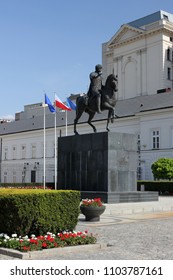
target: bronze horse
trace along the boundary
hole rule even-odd
[[[108,116],[107,121],[106,130],[109,131],[109,123],[111,119],[112,121],[116,117],[115,112],[115,107],[117,100],[118,83],[117,79],[114,74],[110,74],[107,78],[106,81],[105,86],[102,86],[101,93],[101,110],[108,110]],[[78,133],[76,129],[76,124],[77,126],[78,121],[83,113],[84,112],[88,113],[89,114],[88,123],[93,129],[95,133],[97,131],[96,128],[91,122],[94,116],[97,111],[96,97],[89,98],[89,100],[88,101],[86,96],[79,96],[76,101],[76,117],[74,120],[74,132],[77,136]]]

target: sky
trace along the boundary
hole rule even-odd
[[[72,94],[83,93],[87,92],[89,84],[89,75],[95,68],[95,64],[102,64],[102,44],[110,40],[119,29],[121,25],[161,10],[168,12],[173,14],[173,5],[172,0],[128,0],[124,1],[120,0],[60,0],[0,0],[0,101],[0,118],[9,118],[14,117],[15,113],[23,111],[25,105],[37,103],[44,101],[45,92],[53,103],[55,94],[63,101]]]

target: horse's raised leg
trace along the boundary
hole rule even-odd
[[[111,122],[113,123],[114,119],[119,117],[115,114],[115,109],[114,107],[111,118]]]
[[[94,132],[97,132],[96,128],[91,122],[91,121],[93,118],[95,114],[95,112],[88,112],[89,116],[88,123],[93,129]]]
[[[110,131],[109,126],[109,119],[107,119],[107,123],[106,130],[109,132]]]
[[[109,108],[107,122],[106,129],[109,133],[110,130],[109,127],[109,123],[111,119],[113,113],[113,109],[111,108],[110,110]]]

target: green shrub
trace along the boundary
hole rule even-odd
[[[171,158],[161,158],[159,159],[151,165],[152,172],[155,179],[166,179],[170,180],[173,179],[173,159]]]
[[[160,194],[173,194],[173,181],[138,181],[137,184],[137,190],[140,191],[141,189],[141,185],[144,185],[145,187],[145,191],[155,191],[159,193]]]
[[[13,188],[17,189],[15,188],[24,189],[44,189],[44,187],[42,183],[0,183],[0,188]],[[54,189],[54,185],[51,183],[46,183],[46,189]]]
[[[15,188],[22,187],[23,188],[28,186],[31,187],[42,186],[42,183],[0,183],[0,187],[6,187],[4,188],[9,187]]]
[[[77,224],[79,212],[80,196],[80,191],[62,190],[57,191],[41,190],[30,190],[0,189],[0,232],[3,232],[9,234],[17,233],[19,235],[31,234],[33,233],[38,235],[43,234],[48,231],[51,232],[59,232],[65,230],[73,230]]]

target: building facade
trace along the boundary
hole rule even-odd
[[[110,127],[111,131],[118,132],[131,133],[135,134],[138,144],[138,179],[148,180],[153,179],[151,168],[151,164],[160,157],[173,157],[173,94],[172,90],[173,70],[173,15],[163,11],[160,11],[145,17],[123,25],[120,28],[110,40],[102,45],[102,57],[103,73],[104,81],[111,72],[118,76],[118,100],[116,106],[116,113],[118,117]],[[24,106],[24,111],[16,114],[15,121],[9,122],[0,122],[0,182],[15,183],[23,183],[36,182],[43,183],[44,157],[45,152],[46,176],[46,182],[53,183],[55,180],[55,146],[55,115],[49,112],[48,108],[45,109],[46,140],[45,151],[44,149],[44,109],[41,103]],[[57,111],[56,116],[56,133],[57,137],[64,137],[67,135],[73,135],[73,123],[75,116],[75,111],[67,112],[67,127],[66,124],[66,112]],[[95,116],[94,121],[98,131],[105,131],[107,114],[105,110],[103,113]],[[91,127],[87,123],[88,114],[84,114],[80,120],[78,126],[78,130],[81,134],[93,132]]]
[[[105,77],[110,73],[114,72],[119,78],[119,99],[123,99],[132,98],[138,96],[155,94],[161,92],[172,90],[172,65],[173,27],[173,15],[162,11],[160,11],[153,14],[121,26],[114,36],[110,40],[110,41],[102,45],[102,56],[104,73]]]

